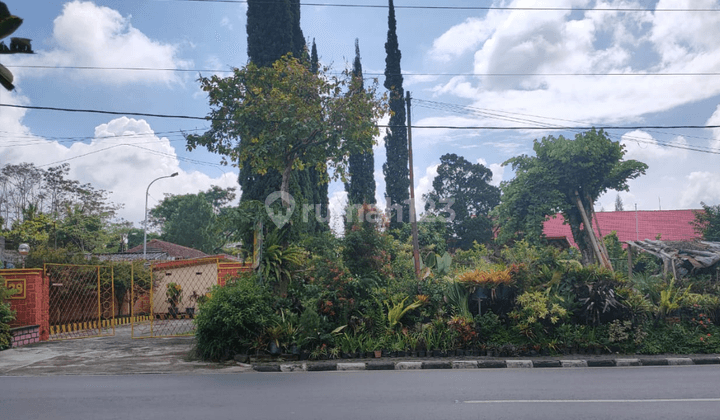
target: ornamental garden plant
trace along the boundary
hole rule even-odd
[[[662,267],[649,254],[635,258],[636,274],[628,279],[625,270],[580,265],[580,253],[519,241],[510,246],[491,248],[477,244],[470,250],[454,252],[450,269],[441,271],[425,266],[422,280],[415,279],[411,244],[397,231],[387,233],[381,224],[364,221],[347,226],[344,239],[331,237],[302,247],[303,256],[276,263],[289,276],[284,286],[278,289],[275,279],[249,275],[232,280],[225,288],[215,288],[197,315],[197,354],[204,359],[222,360],[238,354],[259,355],[285,355],[313,359],[389,356],[445,356],[449,355],[514,356],[621,353],[625,354],[694,353],[720,353],[720,285],[711,273],[683,279],[662,278]],[[447,251],[428,242],[421,255],[440,255]],[[622,247],[608,247],[622,254]],[[612,261],[624,261],[619,254]]]

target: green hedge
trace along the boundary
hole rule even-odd
[[[197,326],[196,335],[196,355],[203,359],[218,360],[230,358],[239,353],[246,353],[252,349],[265,346],[256,339],[262,336],[264,329],[277,317],[274,313],[272,296],[266,288],[257,284],[254,276],[246,276],[231,281],[224,287],[217,287],[213,288],[210,299],[201,303],[195,321]]]

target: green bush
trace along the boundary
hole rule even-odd
[[[196,335],[196,355],[203,359],[217,360],[229,358],[238,353],[245,353],[253,349],[257,350],[264,349],[266,343],[262,341],[264,329],[268,326],[273,325],[277,318],[273,308],[273,297],[267,288],[256,284],[255,276],[244,276],[228,282],[225,287],[214,287],[208,300],[200,305],[195,321],[197,326]]]
[[[12,338],[10,331],[9,323],[15,319],[15,313],[10,308],[10,303],[5,300],[11,293],[5,287],[5,282],[4,278],[0,276],[0,350],[8,349],[11,346]]]

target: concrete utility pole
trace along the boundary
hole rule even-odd
[[[411,96],[410,91],[406,92],[407,114],[407,123],[409,162],[410,194],[410,216],[412,235],[413,251],[414,265],[416,278],[419,282],[421,279],[421,272],[419,252],[419,247],[417,221],[415,205],[414,182],[413,157],[412,151],[411,114]]]

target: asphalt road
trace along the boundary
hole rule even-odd
[[[175,375],[0,377],[0,419],[273,419],[574,419],[719,419],[720,412],[720,366],[694,366],[615,368],[510,369],[328,372]]]

